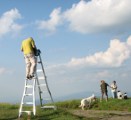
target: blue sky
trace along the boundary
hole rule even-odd
[[[20,50],[22,40],[28,37],[33,37],[37,46],[42,52],[42,57],[50,89],[54,98],[61,98],[61,97],[84,92],[88,92],[97,93],[100,95],[100,80],[104,79],[109,85],[115,79],[118,85],[118,89],[124,92],[130,93],[131,91],[130,84],[131,74],[131,29],[131,15],[130,17],[131,7],[130,8],[131,0],[122,1],[124,0],[67,0],[32,0],[25,0],[19,1],[15,0],[11,1],[9,0],[5,0],[0,2],[0,46],[1,50],[0,53],[1,57],[0,68],[0,78],[1,82],[0,87],[0,102],[19,102],[21,99],[23,91],[25,75],[25,64],[23,54]]]

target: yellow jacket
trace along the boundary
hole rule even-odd
[[[22,52],[23,50],[24,55],[31,54],[29,53],[34,53],[33,47],[34,49],[35,47],[35,43],[33,39],[33,38],[30,37],[22,41],[21,50]]]

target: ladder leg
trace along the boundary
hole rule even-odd
[[[39,94],[40,102],[41,108],[43,104],[42,101],[41,90],[39,80],[38,82],[38,78],[37,77],[37,82]]]
[[[22,112],[23,103],[24,99],[25,96],[24,96],[27,90],[26,86],[27,84],[27,80],[25,80],[25,84],[23,94],[20,106],[19,113],[19,118],[21,116]]]
[[[35,101],[36,103],[35,98],[35,91],[36,83],[36,79],[34,79],[33,88],[33,114],[36,115],[36,104]]]
[[[45,77],[45,81],[47,88],[48,91],[51,98],[52,102],[54,102],[50,91],[48,85],[47,80],[47,76],[46,78],[44,67],[42,61],[41,55],[39,55],[40,62],[43,73],[44,77]]]
[[[21,118],[20,117],[24,111],[26,113],[29,115],[31,115],[31,112],[33,112],[34,115],[36,115],[36,105],[35,101],[36,103],[35,98],[35,94],[36,82],[36,78],[31,79],[33,80],[25,80],[25,83],[24,90],[21,102],[19,112],[19,116],[17,117]],[[24,106],[22,106],[26,104],[28,105],[32,105],[33,109],[32,107],[32,111],[28,111],[27,109],[26,111],[24,110],[23,109]],[[29,102],[24,101],[25,96],[26,97],[28,97],[31,96],[30,100],[32,98],[31,102],[27,101]],[[32,93],[29,92],[32,91]],[[30,81],[30,85],[29,83]],[[30,90],[31,89],[33,90]],[[30,93],[27,93],[28,92]]]
[[[40,53],[38,57],[39,61],[38,63],[40,64],[40,68],[42,69],[36,71],[39,71],[36,73],[41,72],[42,72],[43,77],[38,77],[37,83],[38,85],[39,94],[40,98],[40,102],[42,107],[40,108],[52,108],[56,109],[56,106],[54,104],[53,98],[49,89],[48,82],[47,84],[47,79],[45,73],[44,67],[42,61]],[[51,103],[52,102],[54,106],[43,106],[42,101],[43,103],[42,99],[42,95],[45,101],[48,99]],[[43,86],[45,90],[42,90],[42,86]],[[42,83],[43,80],[43,84],[39,84]],[[48,97],[46,96],[48,93]],[[38,81],[42,80],[41,81],[41,82]],[[43,96],[42,94],[43,92]]]

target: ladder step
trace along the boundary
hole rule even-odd
[[[34,103],[32,102],[24,102],[26,103],[22,103],[25,104],[32,105]]]
[[[42,72],[42,69],[38,69],[37,72]]]
[[[45,77],[38,77],[39,80],[41,80],[45,79]]]
[[[20,111],[28,114],[31,114],[32,111]]]
[[[47,108],[51,108],[56,109],[56,106],[44,106],[40,108],[46,109]]]
[[[40,61],[38,61],[38,63],[43,63]]]
[[[51,98],[47,97],[48,98],[43,98],[43,100],[47,101],[51,101]]]
[[[42,87],[42,86],[46,87],[46,84],[39,84],[38,86]]]
[[[33,88],[33,85],[26,85],[27,88]]]
[[[45,91],[40,91],[40,93],[47,93],[49,91],[47,90],[43,90]]]
[[[32,96],[34,94],[25,94],[25,96]]]

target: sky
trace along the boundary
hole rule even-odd
[[[86,92],[97,93],[97,95],[101,95],[100,90],[100,81],[104,80],[110,85],[114,79],[117,83],[118,89],[124,92],[131,93],[130,81],[131,79],[131,28],[131,10],[130,3],[131,5],[131,0],[62,0],[18,0],[4,0],[0,2],[0,53],[1,57],[0,62],[0,82],[1,80],[0,89],[0,102],[8,102],[10,103],[15,102],[19,103],[22,97],[25,79],[25,62],[23,56],[23,54],[20,50],[22,40],[32,36],[35,41],[36,46],[41,50],[41,54],[50,90],[52,95],[55,99],[60,98],[74,94],[85,93],[83,97],[87,97]],[[109,89],[108,87],[109,94],[111,94]]]

